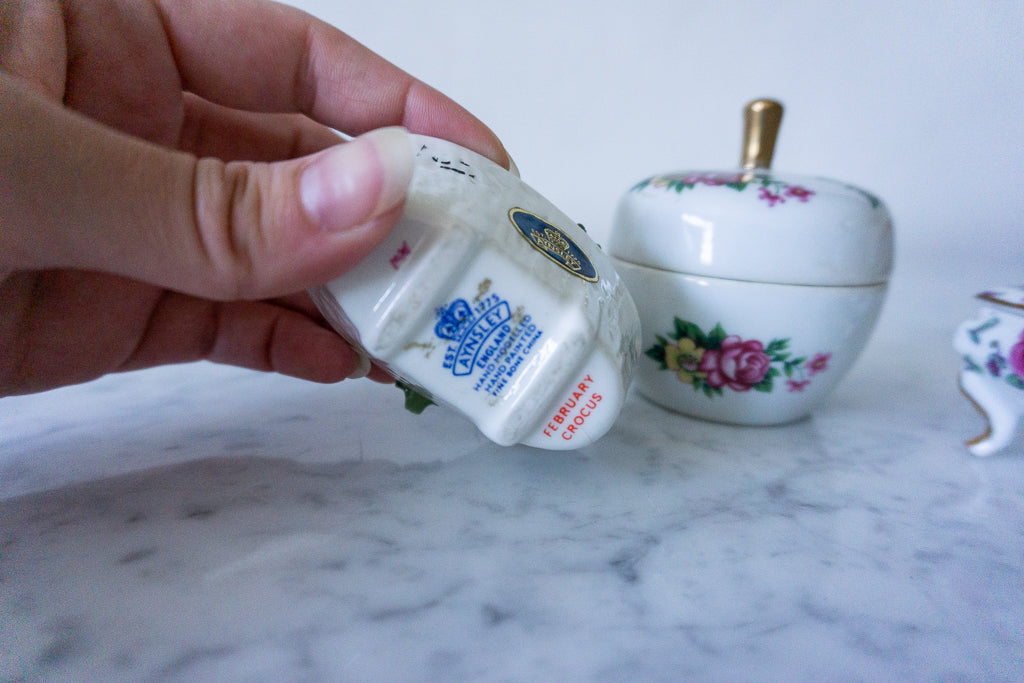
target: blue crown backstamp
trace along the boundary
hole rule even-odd
[[[509,302],[496,294],[491,294],[471,303],[465,299],[459,298],[437,309],[434,331],[437,338],[446,342],[443,367],[457,377],[466,377],[474,380],[473,390],[497,396],[522,368],[543,334],[531,317],[520,307],[513,309]]]

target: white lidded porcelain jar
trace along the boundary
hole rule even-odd
[[[806,416],[836,385],[864,347],[881,310],[893,262],[892,221],[884,202],[866,191],[835,180],[775,173],[769,167],[782,112],[780,103],[760,99],[747,106],[743,164],[738,170],[672,172],[649,177],[629,189],[618,205],[608,250],[637,303],[641,318],[643,352],[635,378],[638,391],[656,403],[685,414],[716,421],[755,425],[784,423]]]
[[[523,444],[560,451],[590,444],[608,431],[620,412],[639,354],[640,323],[633,301],[606,254],[587,235],[583,229],[520,179],[481,155],[446,141],[412,134],[417,159],[402,218],[386,240],[352,271],[310,292],[326,319],[350,342],[415,390],[466,415],[489,438],[500,445]]]

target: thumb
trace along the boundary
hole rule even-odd
[[[327,281],[355,265],[385,237],[400,215],[412,174],[414,151],[408,135],[402,128],[383,128],[305,158],[272,163],[224,162],[169,150],[111,130],[35,94],[0,72],[0,271],[67,267],[115,273],[190,294],[219,300],[264,298],[291,293]]]
[[[206,296],[234,298],[261,298],[290,293],[328,281],[354,266],[384,239],[400,215],[413,172],[414,153],[409,134],[401,127],[382,128],[302,159],[268,164],[228,163],[201,159],[196,166],[191,223],[185,217],[168,227],[170,238],[187,246],[182,261],[189,262],[192,254],[200,255],[199,268],[214,277]],[[179,206],[189,206],[189,200],[172,199]]]

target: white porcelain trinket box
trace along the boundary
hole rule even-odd
[[[578,448],[596,440],[611,427],[623,403],[639,353],[639,322],[635,306],[611,261],[575,222],[511,173],[482,156],[447,141],[412,134],[417,159],[403,215],[390,236],[352,271],[310,293],[329,322],[346,338],[398,378],[436,402],[458,410],[474,422],[484,435],[502,446],[518,443],[555,450]]]
[[[982,292],[977,297],[988,304],[980,309],[975,316],[961,324],[954,335],[954,349],[961,354],[963,364],[958,377],[961,390],[989,423],[983,434],[967,442],[968,451],[977,456],[987,456],[1012,450],[1024,451],[1024,434],[1021,429],[1024,419],[1024,287],[1006,287]]]
[[[782,113],[780,103],[762,99],[747,105],[743,163],[739,170],[675,172],[648,177],[628,191],[618,205],[608,250],[633,296],[641,316],[643,354],[637,367],[637,391],[660,405],[688,415],[721,422],[754,425],[785,423],[806,416],[836,385],[864,347],[882,307],[893,260],[892,222],[886,206],[874,195],[845,183],[821,178],[779,174],[768,170]]]

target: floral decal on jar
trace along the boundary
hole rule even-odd
[[[685,190],[692,189],[700,185],[714,187],[723,187],[743,192],[749,189],[757,191],[757,197],[771,207],[791,201],[807,203],[815,193],[803,186],[790,184],[775,179],[770,175],[747,173],[723,173],[708,172],[662,175],[646,179],[633,187],[630,191],[639,191],[648,187],[681,193]]]
[[[680,382],[690,385],[710,398],[723,394],[725,389],[740,392],[752,390],[771,393],[776,387],[775,378],[786,377],[786,390],[799,393],[809,386],[814,376],[828,369],[832,353],[818,353],[811,357],[794,357],[789,348],[790,338],[773,339],[766,345],[760,341],[727,334],[719,323],[706,334],[697,324],[675,317],[673,331],[666,336],[656,335],[656,343],[644,353],[659,364],[661,369],[674,372]]]
[[[989,344],[989,351],[984,357],[983,362],[979,363],[982,357],[973,358],[969,355],[963,356],[965,370],[989,375],[1005,382],[1018,389],[1024,390],[1024,331],[1022,331],[1019,338],[1010,348],[1008,352],[1004,352],[997,340],[993,339]],[[981,345],[980,335],[987,330],[998,325],[1001,320],[994,318],[967,332],[968,336],[975,345]]]

